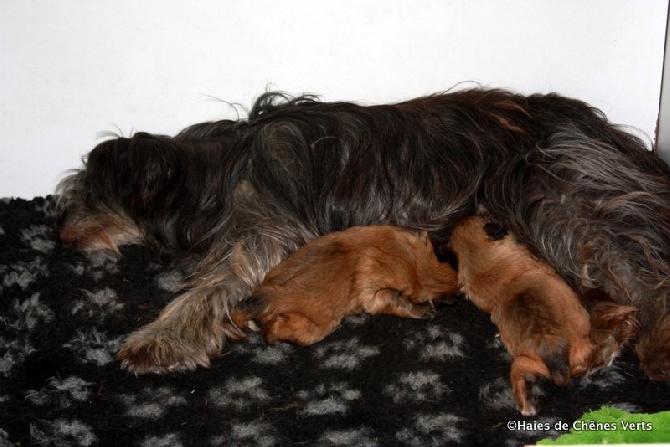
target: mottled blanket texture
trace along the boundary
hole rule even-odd
[[[350,317],[342,327],[319,344],[306,348],[284,344],[273,347],[264,345],[256,334],[241,342],[231,342],[211,367],[186,374],[136,377],[122,372],[113,357],[125,334],[153,319],[174,294],[174,286],[180,277],[160,255],[142,247],[128,247],[118,261],[102,255],[87,256],[59,245],[54,236],[55,217],[48,197],[31,200],[0,200],[0,445],[287,446],[363,446],[522,445],[564,433],[555,429],[557,421],[570,424],[586,411],[609,405],[636,412],[654,412],[670,409],[670,384],[647,381],[632,355],[626,355],[609,368],[563,388],[539,382],[540,414],[530,419],[517,415],[508,381],[509,360],[488,317],[465,301],[441,309],[436,319],[419,321],[380,316]]]

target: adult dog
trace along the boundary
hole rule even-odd
[[[123,244],[150,243],[170,250],[192,267],[183,293],[169,304],[155,321],[130,334],[118,355],[124,367],[135,373],[160,372],[205,366],[222,350],[230,310],[260,284],[267,272],[299,247],[317,236],[354,226],[393,225],[413,230],[427,230],[438,247],[447,243],[452,228],[462,218],[484,209],[541,259],[548,261],[577,292],[598,288],[621,304],[639,308],[640,334],[635,349],[647,374],[654,379],[670,379],[670,170],[635,137],[608,122],[601,112],[582,102],[554,94],[525,96],[499,90],[473,89],[424,97],[393,105],[362,106],[349,103],[326,103],[309,96],[291,98],[279,93],[265,93],[257,101],[245,120],[195,124],[173,138],[143,133],[103,142],[88,155],[84,168],[61,181],[57,193],[64,218],[61,239],[85,249],[117,250]]]

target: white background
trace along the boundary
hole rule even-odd
[[[604,110],[613,121],[637,127],[653,139],[658,114],[668,0],[329,0],[142,0],[4,0],[0,1],[0,197],[49,195],[65,170],[81,166],[81,157],[99,142],[100,132],[111,131],[128,135],[137,130],[171,134],[192,123],[236,116],[233,110],[221,100],[247,105],[268,87],[296,94],[306,92],[319,94],[326,100],[351,100],[370,104],[400,100],[448,89],[463,81],[476,81],[484,86],[510,88],[524,93],[556,91],[583,99]]]

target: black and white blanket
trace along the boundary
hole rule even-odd
[[[228,345],[211,367],[186,374],[135,377],[122,371],[113,357],[125,334],[155,318],[172,296],[179,275],[170,268],[169,261],[143,247],[128,247],[119,260],[102,255],[85,255],[59,245],[55,237],[55,217],[48,197],[29,200],[0,200],[0,445],[92,446],[96,445],[181,446],[360,446],[525,445],[563,433],[554,429],[556,421],[571,423],[585,412],[609,405],[636,412],[655,412],[670,409],[670,384],[646,380],[632,354],[624,355],[610,367],[564,388],[539,382],[539,416],[525,419],[516,413],[508,379],[509,360],[488,317],[465,301],[443,308],[433,320],[409,320],[383,316],[358,316],[347,319],[341,328],[320,343],[310,347],[264,345],[258,335]]]

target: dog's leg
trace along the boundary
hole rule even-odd
[[[285,313],[272,314],[272,317],[268,321],[263,323],[263,336],[266,343],[271,344],[275,344],[280,341],[285,341],[304,346],[310,345],[321,341],[337,327],[340,321],[333,321],[326,327],[318,326],[315,322],[299,312],[283,312]]]
[[[173,300],[161,313],[155,321],[130,334],[116,356],[123,368],[136,374],[161,373],[185,369],[194,369],[199,366],[209,367],[211,358],[219,354],[223,345],[227,318],[226,297],[243,295],[247,293],[243,285],[232,279],[216,287],[203,287],[190,290]]]
[[[670,274],[670,263],[660,266],[661,261],[655,251],[662,249],[646,247],[650,253],[640,254],[629,247],[635,248],[650,244],[640,236],[639,241],[626,241],[627,250],[620,250],[621,240],[613,241],[608,245],[600,247],[586,245],[584,256],[589,261],[583,271],[590,278],[595,278],[594,283],[586,283],[590,288],[594,285],[601,287],[610,296],[616,299],[619,305],[639,308],[635,318],[638,323],[631,337],[638,336],[634,349],[647,376],[653,380],[670,380],[670,282],[667,275]],[[667,249],[670,256],[670,245]],[[662,269],[668,270],[666,274]]]
[[[334,330],[340,324],[340,319],[328,321],[327,326],[319,326],[314,320],[299,312],[282,312],[284,313],[271,314],[271,318],[262,320],[264,328],[263,332],[266,343],[274,344],[280,341],[286,341],[304,346],[313,344],[322,340]],[[399,292],[391,290],[383,290],[376,293],[374,297],[368,300],[363,298],[364,311],[373,314],[383,313],[398,316],[404,318],[431,318],[435,312],[433,306],[420,306],[413,303]]]
[[[532,394],[530,385],[538,376],[545,377],[549,377],[549,371],[541,361],[525,356],[516,357],[511,365],[510,378],[512,389],[516,402],[518,411],[525,416],[533,416],[537,414],[537,410],[535,404],[535,398]]]
[[[670,271],[651,274],[656,267],[659,272],[661,267],[652,265],[651,254],[646,254],[647,266],[643,265],[640,261],[643,257],[631,252],[618,251],[619,255],[616,259],[614,253],[603,254],[602,270],[611,273],[602,276],[603,289],[611,296],[616,298],[619,305],[638,309],[634,319],[630,317],[628,324],[634,326],[628,329],[628,339],[638,337],[633,344],[635,352],[646,375],[653,380],[670,381],[670,282],[668,278]],[[670,262],[663,267],[670,270]],[[647,245],[646,241],[638,245]],[[667,251],[670,255],[670,246]],[[653,260],[658,264],[659,260]]]
[[[130,334],[116,356],[124,368],[136,374],[159,373],[210,366],[210,358],[219,355],[226,337],[240,338],[238,332],[227,333],[231,327],[230,316],[235,305],[245,298],[249,297],[253,288],[259,285],[267,272],[287,256],[287,251],[275,239],[250,236],[239,241],[224,260],[215,264],[215,269],[204,276],[200,270],[197,284],[175,299],[162,311],[156,320]],[[205,261],[206,266],[213,265]]]
[[[365,312],[372,314],[385,314],[394,315],[403,318],[432,318],[435,314],[435,308],[431,305],[418,305],[411,301],[411,298],[396,290],[388,289],[383,289],[376,292],[372,298],[363,300]]]

